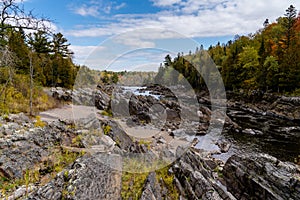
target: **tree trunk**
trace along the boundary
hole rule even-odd
[[[30,51],[29,55],[30,61],[30,116],[34,115],[33,114],[33,67],[32,58],[32,54]]]

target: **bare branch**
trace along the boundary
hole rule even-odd
[[[1,0],[0,3],[0,36],[3,36],[3,32],[7,29],[12,29],[16,28],[28,30],[40,30],[48,32],[51,32],[49,25],[52,22],[47,18],[42,17],[40,18],[34,15],[32,11],[27,12],[24,7],[22,3],[22,1],[18,3],[16,0]]]

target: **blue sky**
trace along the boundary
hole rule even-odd
[[[117,70],[122,68],[144,66],[148,64],[154,67],[159,66],[167,52],[175,56],[179,52],[187,53],[189,50],[193,50],[202,43],[206,48],[219,42],[225,43],[237,34],[241,35],[255,32],[261,27],[266,17],[272,22],[279,16],[283,15],[287,7],[292,4],[300,10],[300,0],[294,0],[115,0],[111,1],[105,0],[24,0],[25,8],[33,11],[36,15],[49,17],[53,22],[54,31],[62,32],[71,44],[70,48],[76,53],[74,59],[77,64],[87,65],[98,69],[109,68]],[[139,60],[140,56],[145,57],[144,61]]]

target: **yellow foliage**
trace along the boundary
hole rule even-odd
[[[40,116],[36,116],[36,121],[34,125],[36,127],[43,127],[47,124],[46,123],[42,121]]]

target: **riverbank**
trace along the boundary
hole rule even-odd
[[[287,149],[284,145],[274,145],[274,127],[264,132],[260,128],[259,122],[269,122],[271,127],[278,123],[278,118],[264,115],[262,119],[255,115],[232,107],[228,107],[226,116],[217,115],[217,119],[211,120],[212,112],[206,97],[199,97],[201,116],[192,116],[196,110],[195,106],[187,106],[190,102],[185,98],[183,103],[179,104],[168,92],[168,98],[157,98],[147,95],[132,94],[120,89],[115,90],[118,94],[99,86],[96,92],[88,89],[75,92],[75,104],[40,113],[40,117],[33,120],[22,114],[16,115],[9,115],[0,119],[2,133],[1,142],[0,168],[2,180],[1,184],[5,192],[1,197],[11,199],[145,199],[153,198],[158,199],[247,199],[251,198],[264,199],[300,199],[300,166],[289,162],[284,162],[276,156],[270,156],[268,151],[261,151],[254,145],[268,146],[264,143],[255,143],[271,137],[270,145]],[[285,138],[281,140],[289,141],[290,146],[297,136],[297,129],[292,130],[293,135],[283,134],[281,129],[277,132]],[[224,128],[220,133],[216,128],[224,119]],[[109,104],[113,104],[112,116],[109,112]],[[284,128],[284,121],[276,128]],[[128,113],[121,109],[128,107]],[[159,97],[165,95],[155,92]],[[211,124],[213,128],[207,133]]]

